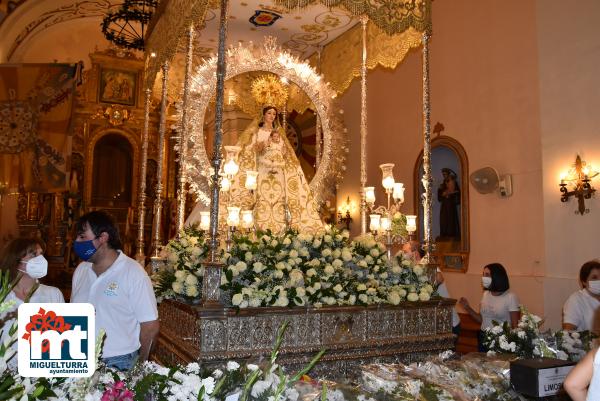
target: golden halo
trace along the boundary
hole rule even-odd
[[[281,108],[286,104],[288,97],[288,91],[280,79],[279,79],[273,75],[267,75],[257,78],[252,82],[251,93],[257,104],[262,107],[273,106],[277,108]]]

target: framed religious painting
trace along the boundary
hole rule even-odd
[[[100,71],[100,77],[98,91],[98,98],[101,103],[120,104],[130,106],[135,106],[136,104],[137,84],[138,76],[137,72],[131,71],[120,70],[109,68],[102,68]]]
[[[466,152],[459,142],[449,136],[438,136],[431,141],[431,173],[433,177],[432,198],[432,237],[435,242],[435,249],[434,254],[441,269],[446,271],[467,272],[470,245],[469,228],[468,163]],[[414,187],[419,189],[416,193],[415,203],[418,207],[419,224],[418,231],[419,239],[424,243],[423,210],[422,202],[424,189],[421,180],[423,176],[422,152],[415,165]]]

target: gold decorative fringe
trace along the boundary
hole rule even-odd
[[[326,46],[323,50],[321,56],[321,72],[329,83],[331,88],[340,94],[347,90],[353,79],[361,77],[361,60],[362,54],[358,49],[362,49],[362,38],[361,27],[359,23],[357,26],[346,32]],[[412,48],[417,48],[421,46],[422,33],[412,28],[400,34],[392,36],[387,35],[373,24],[367,24],[367,68],[371,70],[378,66],[393,69],[401,62]],[[317,65],[317,54],[310,58],[311,65]]]
[[[319,3],[329,7],[342,7],[351,13],[356,16],[363,15],[367,15],[372,22],[389,35],[393,35],[402,33],[411,28],[421,31],[431,31],[431,0],[382,0],[377,2],[366,0],[275,0],[276,4],[283,6],[291,10],[297,10],[305,8],[311,5]]]

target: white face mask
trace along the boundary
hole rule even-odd
[[[600,295],[600,280],[592,280],[588,281],[588,287],[587,287],[589,292],[595,295]]]
[[[25,267],[25,272],[31,277],[35,279],[41,278],[47,275],[48,266],[48,262],[43,255],[39,255],[25,262],[26,266]]]
[[[492,278],[490,277],[482,276],[482,284],[485,289],[489,288],[492,282]]]

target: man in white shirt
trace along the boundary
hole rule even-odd
[[[76,225],[77,235],[74,245],[74,251],[83,261],[77,268],[73,276],[71,303],[88,303],[94,304],[96,312],[96,330],[104,329],[106,333],[102,353],[103,361],[109,366],[124,370],[129,370],[138,359],[142,361],[147,359],[159,328],[157,305],[151,282],[147,274],[141,266],[122,252],[118,229],[112,218],[105,211],[93,211],[81,217]]]

